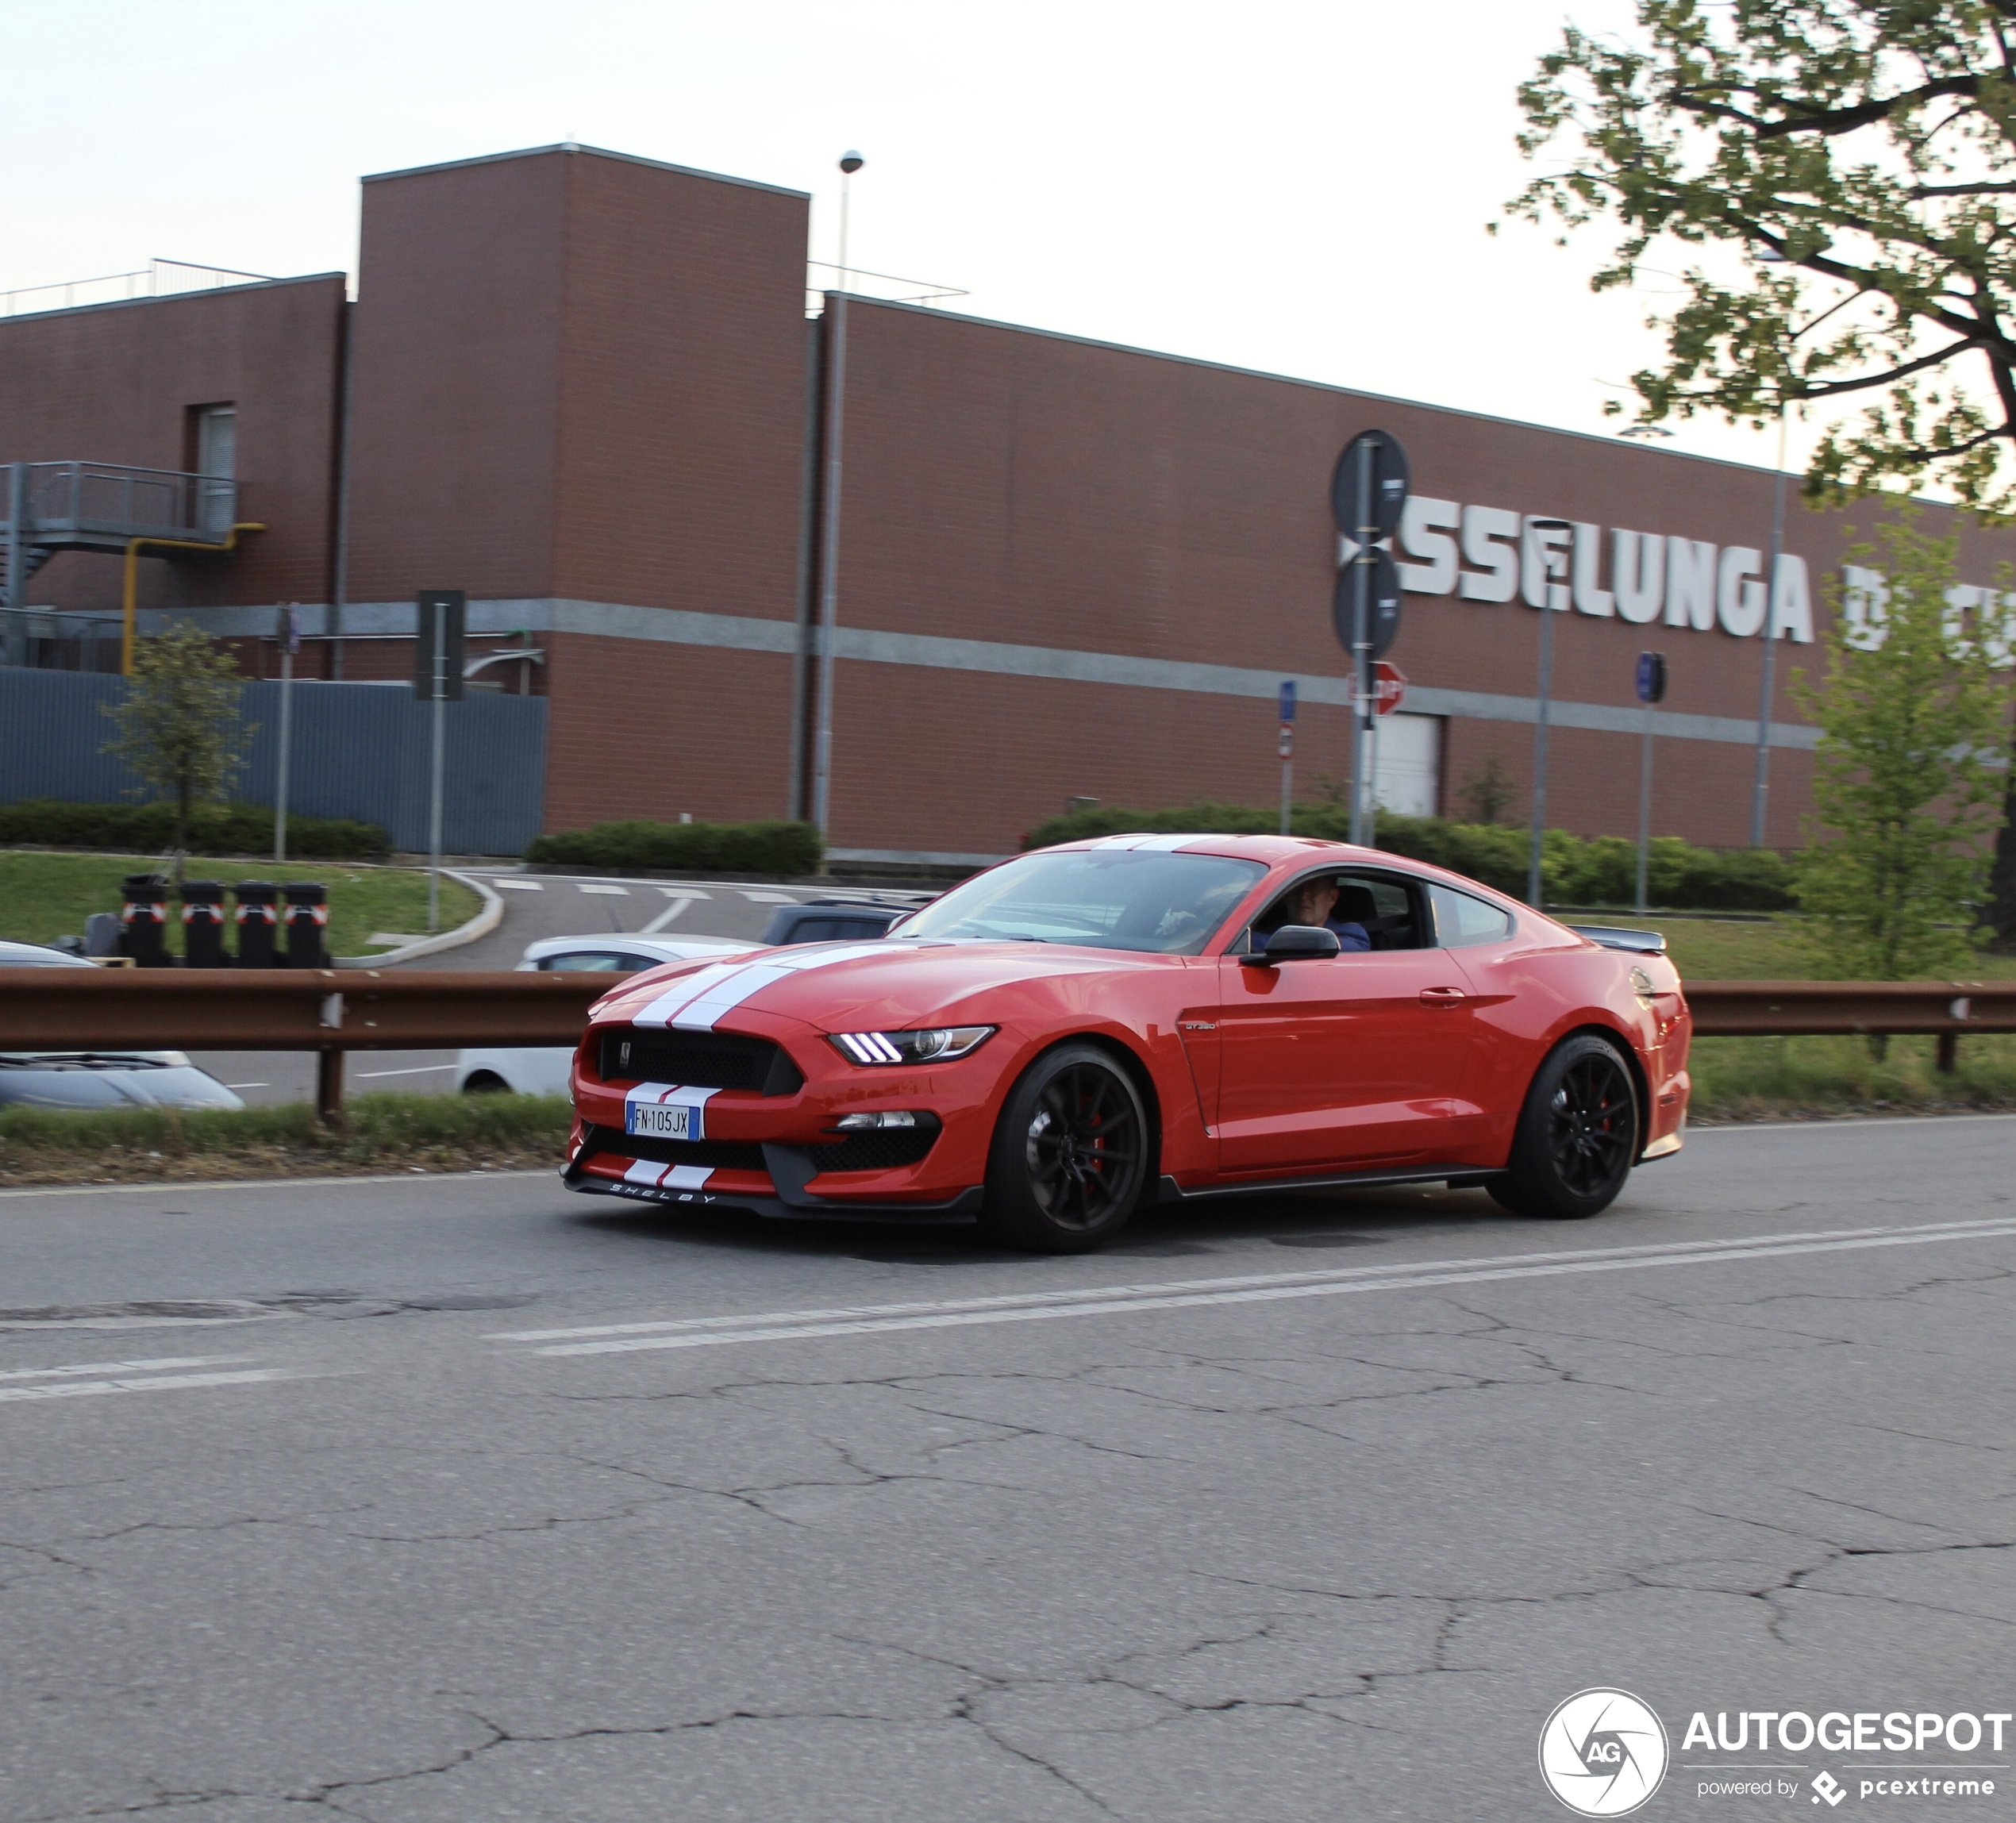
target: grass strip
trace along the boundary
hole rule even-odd
[[[1866,1039],[1856,1036],[1710,1037],[1695,1040],[1688,1064],[1693,1085],[1690,1118],[1704,1124],[1743,1121],[1833,1117],[1868,1113],[1926,1113],[2016,1110],[2016,1035],[1976,1035],[1960,1037],[1956,1071],[1946,1075],[1936,1069],[1936,1040],[1929,1036],[1893,1036],[1879,1059]]]
[[[324,1129],[306,1102],[233,1110],[123,1109],[102,1111],[67,1111],[17,1106],[0,1110],[0,1186],[370,1173],[403,1169],[424,1171],[558,1167],[571,1113],[564,1097],[387,1094],[359,1095],[348,1101],[343,1128]]]
[[[192,857],[184,864],[187,879],[321,882],[328,888],[330,916],[326,937],[332,956],[368,955],[373,934],[425,934],[429,880],[425,871],[341,862],[252,862]],[[90,913],[120,911],[123,875],[156,870],[155,858],[0,850],[0,938],[47,944],[64,933],[81,935]],[[475,894],[457,881],[444,878],[441,884],[441,929],[451,929],[474,916],[482,903]],[[166,940],[171,954],[182,952],[179,906],[171,899]],[[227,934],[227,948],[235,948],[235,934]]]

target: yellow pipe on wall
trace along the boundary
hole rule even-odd
[[[240,533],[260,532],[267,529],[264,522],[240,522],[233,525],[222,544],[157,537],[137,537],[129,541],[125,549],[122,599],[123,613],[121,675],[129,677],[133,675],[137,617],[137,555],[142,545],[225,552],[234,550]]]

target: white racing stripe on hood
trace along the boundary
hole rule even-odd
[[[683,978],[632,1017],[631,1024],[640,1026],[665,1026],[673,1013],[710,986],[736,972],[741,965],[730,961],[711,963]]]
[[[669,993],[655,1002],[633,1021],[635,1025],[659,1024],[683,1030],[711,1030],[718,1017],[768,986],[791,975],[860,958],[892,954],[891,946],[880,940],[868,944],[807,947],[803,953],[777,955],[743,965],[724,967],[720,973],[704,971],[680,984],[682,990],[698,984],[697,991]]]

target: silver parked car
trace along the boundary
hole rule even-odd
[[[183,1052],[0,1052],[0,1104],[66,1109],[99,1109],[136,1106],[239,1109],[245,1105],[233,1091],[192,1063]],[[91,967],[93,964],[58,949],[0,940],[0,967]]]

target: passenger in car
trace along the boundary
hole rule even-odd
[[[1334,920],[1332,916],[1340,898],[1340,884],[1335,879],[1319,879],[1306,883],[1289,893],[1280,903],[1285,913],[1279,921],[1281,924],[1327,928],[1337,935],[1341,952],[1368,952],[1373,947],[1365,927],[1358,922]],[[1253,941],[1255,951],[1264,952],[1272,933],[1254,933]]]

